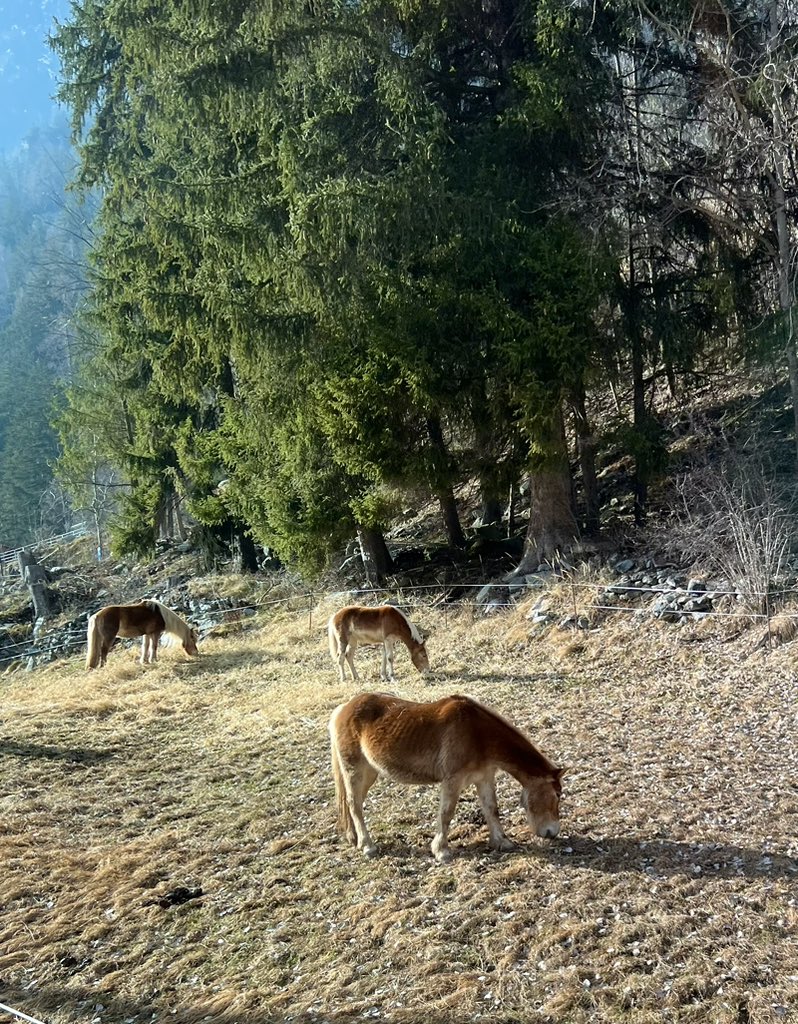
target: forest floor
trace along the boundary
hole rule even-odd
[[[332,604],[301,615],[273,610],[247,630],[206,639],[196,660],[168,648],[156,666],[138,666],[133,648],[115,649],[106,668],[86,674],[79,656],[3,679],[0,709],[0,1001],[48,1024],[348,1022],[589,1022],[738,1024],[798,1020],[798,733],[794,644],[755,649],[756,632],[728,621],[677,628],[653,621],[612,620],[592,631],[533,630],[520,607],[476,620],[469,611],[414,610],[413,617],[428,635],[432,672],[422,679],[398,651],[396,693],[417,700],[463,691],[496,706],[557,763],[566,766],[561,835],[551,843],[528,836],[513,780],[500,776],[499,804],[518,852],[492,854],[474,795],[464,794],[452,825],[453,863],[438,866],[430,857],[437,793],[378,781],[369,798],[366,815],[381,855],[369,861],[336,836],[326,725],[332,708],[360,689],[334,672],[322,627]],[[381,689],[376,649],[358,653],[364,688]]]

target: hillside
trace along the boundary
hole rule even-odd
[[[729,1024],[791,1020],[798,1009],[795,879],[798,863],[793,651],[749,652],[732,631],[618,619],[598,631],[538,630],[524,617],[528,607],[474,620],[469,612],[415,609],[412,616],[428,635],[433,672],[422,681],[404,652],[397,656],[398,694],[424,700],[463,690],[501,709],[558,763],[567,766],[560,838],[548,843],[526,835],[514,783],[502,776],[498,796],[504,823],[520,846],[516,853],[492,855],[473,793],[464,795],[452,826],[453,863],[437,867],[429,853],[436,802],[434,791],[377,783],[367,804],[367,817],[382,854],[369,862],[335,836],[326,724],[332,707],[358,690],[336,680],[322,629],[333,600],[298,614],[272,611],[243,633],[205,639],[199,659],[167,650],[158,666],[140,668],[133,651],[117,650],[107,668],[87,675],[78,658],[14,676],[3,684],[2,787],[0,970],[3,1002],[50,1024],[151,1021],[268,1024],[285,1021],[538,1021]],[[367,687],[379,688],[376,651],[359,652]]]

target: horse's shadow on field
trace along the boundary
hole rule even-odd
[[[798,859],[782,853],[757,850],[730,844],[681,842],[670,840],[639,840],[624,838],[569,837],[549,842],[521,842],[515,851],[501,854],[491,850],[484,840],[466,841],[458,840],[455,835],[452,839],[453,859],[477,861],[488,871],[492,860],[498,863],[508,858],[523,858],[533,861],[547,861],[563,873],[575,868],[609,874],[635,873],[654,879],[682,875],[697,880],[744,878],[785,878],[798,879]],[[413,838],[400,836],[378,844],[380,856],[399,863],[410,861],[420,852]]]
[[[798,878],[798,859],[779,852],[743,847],[734,844],[687,842],[663,839],[643,840],[628,838],[600,838],[574,836],[548,843],[525,846],[520,849],[529,857],[544,859],[564,869],[570,866],[611,874],[632,873],[645,874],[653,879],[675,875],[684,875],[696,879],[766,878]]]
[[[442,668],[441,670],[431,670],[427,678],[427,682],[441,682],[449,680],[458,683],[485,683],[489,682],[526,684],[562,682],[562,675],[552,672],[540,672],[527,674],[494,672],[451,671]]]
[[[5,756],[26,759],[38,759],[54,761],[61,761],[78,766],[90,766],[102,763],[114,757],[117,752],[114,748],[97,750],[83,748],[48,746],[0,737],[0,758]]]

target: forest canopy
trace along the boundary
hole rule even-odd
[[[663,464],[663,437],[652,403],[656,388],[686,389],[698,365],[762,352],[786,369],[798,409],[798,370],[792,326],[795,263],[795,56],[798,12],[792,3],[566,3],[498,0],[188,4],[153,5],[139,0],[78,0],[54,37],[79,156],[78,185],[99,195],[86,318],[93,342],[75,373],[59,423],[65,480],[125,480],[115,525],[117,545],[144,551],[183,509],[216,538],[266,545],[307,571],[318,571],[355,533],[376,576],[391,566],[382,531],[412,494],[435,498],[450,545],[466,542],[454,487],[467,477],[480,485],[483,524],[498,521],[512,484],[529,478],[530,513],[523,565],[535,564],[599,528],[601,511],[595,468],[594,396],[615,388],[615,438],[629,456],[636,518],[645,517],[650,483]]]

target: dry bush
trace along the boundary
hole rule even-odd
[[[683,563],[700,566],[713,576],[725,578],[741,595],[746,605],[758,613],[767,611],[772,597],[784,578],[791,556],[798,546],[798,533],[795,526],[798,504],[794,488],[781,482],[770,467],[754,455],[739,456],[728,453],[723,461],[696,469],[676,483],[679,502],[676,510],[677,528],[670,521],[664,544]]]

